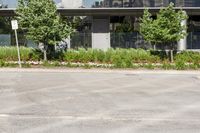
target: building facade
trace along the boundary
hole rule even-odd
[[[94,6],[96,4],[97,6],[95,7],[119,7],[117,8],[122,7],[158,7],[167,6],[170,2],[174,3],[176,7],[199,7],[200,5],[200,1],[196,0],[98,0],[94,2]]]
[[[62,15],[69,16],[83,16],[82,19],[81,25],[75,34],[71,36],[71,48],[82,47],[91,47],[95,48],[106,49],[111,47],[118,48],[142,48],[147,49],[153,47],[145,41],[139,33],[139,18],[142,16],[144,9],[148,7],[153,14],[157,12],[162,8],[166,6],[171,2],[175,3],[176,8],[185,10],[189,17],[188,21],[180,22],[188,26],[188,33],[187,37],[177,42],[177,50],[194,49],[200,49],[200,0],[92,0],[55,0],[58,5],[58,10]],[[12,35],[6,36],[7,33],[0,34],[0,45],[7,44],[2,41],[8,40],[8,39]],[[0,15],[4,13],[9,11],[9,7],[7,11],[0,11]],[[165,47],[164,43],[163,46],[157,47],[160,48]],[[9,43],[13,41],[8,41]]]
[[[104,30],[105,34],[104,36],[108,36],[103,38],[106,39],[110,40],[107,45],[109,47],[113,47],[134,48],[149,48],[153,47],[151,46],[143,40],[142,36],[140,36],[139,31],[139,17],[141,17],[141,15],[132,15],[131,13],[122,17],[119,13],[119,16],[109,16],[109,20],[109,24],[106,25],[105,22],[108,22],[105,15],[105,20],[98,20],[100,21],[104,21],[104,23],[100,24],[95,25],[95,22],[99,19],[94,17],[93,25],[97,28],[96,26],[101,25],[101,31],[103,30],[102,26],[103,24],[105,29],[109,25],[110,30],[109,34],[106,29]],[[170,2],[174,3],[175,6],[180,9],[189,9],[193,10],[198,9],[200,8],[200,0],[100,0],[102,1],[97,1],[90,7],[97,8],[110,8],[114,10],[117,8],[118,9],[125,9],[123,10],[136,9],[131,11],[134,11],[140,13],[139,9],[147,7],[153,10],[168,6]],[[195,14],[189,13],[189,17],[188,21],[184,21],[180,23],[188,26],[188,33],[187,37],[184,38],[177,42],[177,49],[179,50],[194,49],[200,49],[200,11],[197,11]],[[99,35],[99,38],[94,35],[93,41],[94,40],[103,40],[102,37],[104,35]],[[131,30],[126,30],[126,25],[128,25]],[[163,46],[158,47],[160,48],[165,48],[167,47],[163,44]],[[96,47],[96,45],[95,41],[91,43],[94,44],[93,46]],[[124,30],[123,26],[125,26]],[[95,30],[93,34],[95,34]],[[106,42],[105,39],[104,42]]]

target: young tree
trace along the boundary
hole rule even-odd
[[[181,24],[181,22],[187,19],[188,17],[185,12],[181,10],[177,11],[174,9],[174,5],[175,4],[171,3],[170,4],[168,7],[161,9],[157,15],[156,14],[156,19],[154,19],[153,20],[151,12],[150,14],[147,8],[144,12],[143,18],[142,16],[140,26],[140,32],[146,41],[150,42],[150,43],[155,45],[164,43],[165,44],[170,44],[171,61],[173,62],[173,52],[176,42],[183,38],[187,35],[186,30],[187,30],[187,26]]]
[[[43,47],[44,56],[44,60],[47,60],[47,50],[48,52],[50,46],[55,44],[61,41],[69,36],[73,30],[67,23],[63,21],[57,12],[57,9],[55,3],[51,0],[19,0],[18,3],[18,7],[16,11],[17,17],[19,21],[19,24],[22,29],[26,31],[27,35],[26,36],[27,38],[32,40],[38,44],[43,44],[44,48]]]

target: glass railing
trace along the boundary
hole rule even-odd
[[[144,41],[143,37],[137,32],[125,33],[120,33],[115,32],[111,33],[111,47],[116,48],[136,48],[151,49],[154,47],[148,43]],[[79,32],[72,34],[70,38],[71,48],[91,48],[92,44],[91,39],[91,33],[77,33]],[[187,49],[200,49],[200,32],[189,32],[187,38]],[[9,34],[0,34],[0,46],[8,46],[15,45],[15,40],[12,43],[11,39],[11,35]],[[19,40],[20,45],[30,47],[37,47],[37,45],[31,41],[25,39],[20,37]],[[167,49],[166,45],[160,45],[155,48],[159,49],[163,49],[163,48]],[[13,43],[14,43],[14,44],[10,44]]]
[[[76,48],[74,49],[79,48],[91,48],[92,46],[92,42],[91,40],[92,36],[91,38],[91,33],[77,32],[75,33],[73,33],[70,37],[71,42],[70,40],[70,47],[72,48]]]
[[[120,33],[114,32],[116,33],[111,33],[111,47],[116,48],[137,48],[150,49],[154,47],[148,43],[144,41],[143,37],[137,32],[127,33]],[[187,49],[200,49],[200,32],[189,32],[187,38]],[[168,49],[167,45],[163,44],[155,46],[158,49]]]
[[[190,32],[189,34],[188,32],[187,43],[187,48],[190,49],[200,49],[200,32]]]
[[[71,33],[70,40],[70,47],[73,48],[90,48],[92,46],[91,41],[91,33],[77,32],[72,34]],[[15,40],[14,36],[11,36],[11,34],[0,34],[0,46],[10,46],[15,45]],[[33,48],[37,47],[37,43],[36,45],[33,41],[27,40],[24,36],[24,34],[20,34],[19,32],[18,37],[20,46],[35,47]]]
[[[154,48],[149,43],[145,42],[142,36],[137,32],[129,32],[125,33],[124,31],[124,33],[120,32],[115,32],[111,33],[111,47],[116,48],[138,48],[149,49]]]
[[[10,46],[11,44],[11,35],[9,34],[0,34],[0,46]]]

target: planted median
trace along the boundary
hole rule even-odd
[[[168,52],[164,51],[144,50],[142,49],[109,49],[106,51],[95,49],[82,49],[84,48],[76,49],[72,49],[65,51],[59,51],[49,55],[50,59],[49,61],[43,61],[43,56],[41,51],[37,49],[30,48],[24,47],[20,47],[20,51],[21,55],[22,63],[24,67],[36,67],[34,66],[41,67],[79,67],[90,68],[94,67],[109,68],[126,68],[137,69],[141,68],[152,69],[200,69],[200,53],[198,52],[185,51],[175,55],[175,61],[172,63],[169,61]],[[18,62],[17,53],[17,49],[14,47],[0,47],[0,67],[17,67],[17,60]]]

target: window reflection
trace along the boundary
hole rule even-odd
[[[166,6],[171,2],[175,4],[175,6],[180,7],[200,7],[200,0],[79,0],[77,1],[82,1],[83,5],[79,7],[83,8],[81,7],[90,8],[103,8],[107,7],[107,8],[111,7],[111,8],[130,7],[157,7]],[[16,7],[17,5],[17,0],[0,0],[0,6],[2,5],[6,5],[10,8]],[[55,2],[58,6],[61,5],[62,1],[69,1],[70,4],[70,1],[75,1],[73,0],[54,0]]]
[[[171,2],[175,4],[175,6],[180,7],[199,7],[200,5],[200,0],[97,0],[93,3],[92,7],[96,8],[105,7],[157,7],[166,6]]]

